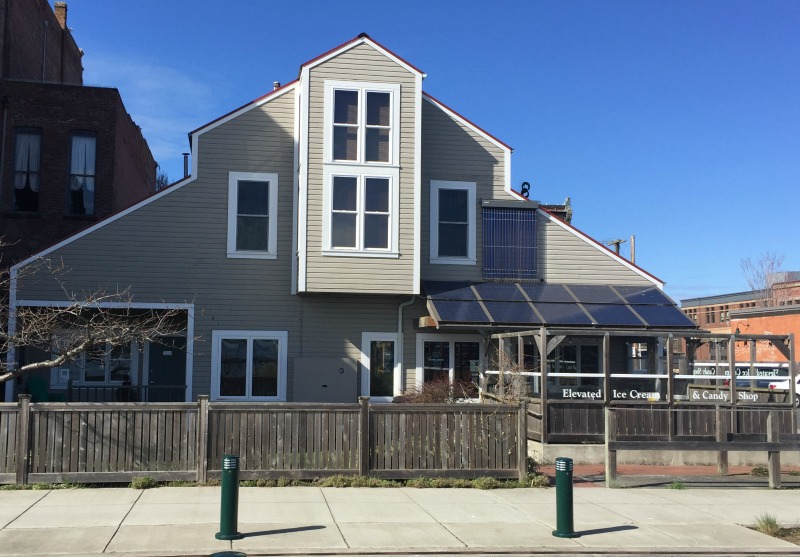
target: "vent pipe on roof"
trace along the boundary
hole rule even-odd
[[[274,81],[273,84],[273,90],[276,90],[280,88],[281,86],[280,82],[278,81]]]

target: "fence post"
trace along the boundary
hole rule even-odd
[[[616,440],[616,415],[610,406],[606,406],[604,410],[605,424],[605,471],[606,487],[609,488],[615,487],[615,483],[617,479],[617,451],[610,448],[610,444]]]
[[[769,487],[775,489],[780,489],[782,484],[781,480],[780,465],[781,461],[780,456],[780,450],[768,452],[768,461]],[[778,417],[774,410],[769,410],[767,420],[767,441],[775,443],[779,441],[780,436],[779,429]]]
[[[727,414],[722,411],[722,407],[718,405],[715,409],[716,442],[727,443],[727,437],[728,429],[724,423],[724,416]],[[728,474],[728,453],[725,449],[718,452],[717,474],[723,476]],[[735,377],[731,380],[735,381]]]
[[[208,457],[209,435],[209,418],[208,413],[209,395],[198,395],[198,402],[197,441],[197,475],[196,479],[198,483],[205,484],[208,480]]]
[[[369,400],[368,396],[359,397],[360,407],[359,448],[359,475],[368,477],[370,465],[370,437]]]
[[[518,445],[518,461],[519,479],[523,480],[527,474],[527,401],[522,400],[519,407],[518,416],[518,433],[517,437]]]
[[[23,485],[28,483],[29,462],[30,454],[30,418],[31,414],[30,410],[31,396],[28,394],[21,394],[19,397],[19,405],[17,425],[16,470],[16,484]]]

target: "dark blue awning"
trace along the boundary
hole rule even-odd
[[[517,327],[532,326],[587,327],[697,329],[697,325],[687,317],[668,296],[655,286],[558,284],[530,283],[459,282],[425,281],[423,287],[430,313],[439,326],[456,325],[473,325],[477,327]]]

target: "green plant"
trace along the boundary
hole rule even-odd
[[[758,465],[752,468],[749,474],[754,477],[764,477],[769,475],[769,471],[768,471],[767,467]]]
[[[526,460],[526,470],[528,475],[533,475],[539,473],[539,464],[532,456],[528,456]]]
[[[669,489],[681,490],[686,489],[686,485],[682,482],[676,480],[667,485],[666,488]]]
[[[765,513],[757,518],[755,528],[758,531],[769,536],[778,537],[782,530],[775,517],[767,513]]]
[[[174,480],[163,484],[167,487],[195,487],[199,484],[194,481],[184,480]]]
[[[130,488],[135,489],[147,489],[157,487],[159,486],[159,483],[153,478],[149,476],[138,476],[133,478],[129,485]]]
[[[800,476],[800,470],[790,470],[786,473],[790,476]]]
[[[501,482],[495,478],[487,477],[481,477],[473,480],[473,487],[476,489],[496,489],[502,486]]]

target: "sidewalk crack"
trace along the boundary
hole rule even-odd
[[[144,490],[141,491],[135,500],[134,500],[129,509],[122,518],[111,536],[108,541],[103,548],[102,553],[106,553],[107,549],[118,533],[122,525],[134,508],[144,493]]]
[[[352,549],[344,536],[338,523],[335,518],[334,514],[331,508],[328,500],[323,489],[321,488],[316,488],[319,489],[328,509],[331,517],[339,533],[342,540],[346,544],[347,549]]]

